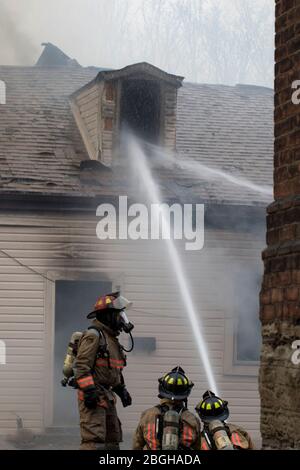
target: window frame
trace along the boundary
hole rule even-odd
[[[259,371],[260,360],[254,361],[248,360],[238,360],[237,355],[237,340],[238,322],[239,320],[236,307],[233,303],[230,310],[225,311],[224,326],[224,348],[223,369],[224,375],[258,377]],[[248,259],[247,270],[257,269],[257,264]],[[234,283],[231,287],[232,296],[234,297]]]
[[[236,345],[237,331],[237,319],[230,317],[225,319],[224,344],[224,361],[223,365],[224,369],[224,375],[254,376],[258,376],[259,372],[259,361],[242,361],[237,359],[237,349]]]

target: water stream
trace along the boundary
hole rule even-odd
[[[189,319],[195,339],[200,356],[207,379],[210,389],[216,393],[218,393],[217,387],[209,357],[203,334],[203,330],[200,319],[200,312],[198,312],[194,304],[180,257],[174,242],[172,238],[164,240],[166,244],[171,263],[177,280],[179,290],[186,306],[186,313]],[[135,138],[129,135],[126,139],[126,145],[129,158],[134,169],[138,174],[149,200],[153,204],[162,204],[162,199],[157,185],[154,179],[148,163],[148,159],[144,152],[143,148]],[[169,224],[169,219],[167,221],[162,211],[161,216],[164,224]]]
[[[233,175],[227,171],[222,170],[208,166],[196,160],[187,157],[183,158],[180,154],[176,154],[169,151],[166,151],[156,145],[151,144],[147,144],[152,156],[152,161],[156,166],[167,167],[170,169],[177,167],[186,172],[192,173],[194,177],[199,177],[199,180],[212,181],[226,181],[232,184],[232,185],[247,189],[255,193],[270,196],[270,201],[273,195],[273,187],[271,186],[257,184],[242,176]]]

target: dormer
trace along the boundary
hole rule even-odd
[[[96,160],[108,166],[112,164],[113,153],[119,143],[120,130],[127,127],[140,138],[148,142],[161,145],[171,150],[175,150],[176,140],[176,125],[177,91],[182,84],[183,77],[178,76],[167,73],[154,66],[147,63],[138,63],[119,70],[100,71],[95,79],[74,93],[70,98],[71,108],[83,140],[90,158]]]

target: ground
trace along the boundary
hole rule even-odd
[[[0,450],[32,449],[37,450],[75,450],[79,449],[80,440],[79,429],[72,429],[72,431],[64,431],[61,429],[54,428],[41,435],[37,436],[28,442],[24,443],[21,442],[17,444],[0,436]],[[121,449],[127,450],[131,449],[132,435],[128,433],[129,434],[124,435],[124,441],[121,445]]]
[[[35,450],[78,450],[80,441],[79,430],[75,429],[65,432],[62,429],[55,428],[42,435],[36,436],[34,440],[27,444],[21,444],[17,446],[3,438],[0,437],[0,450],[32,449]],[[124,435],[124,441],[121,445],[121,449],[126,450],[131,450],[132,434],[128,433]],[[254,442],[256,449],[260,449],[261,445],[261,440]]]

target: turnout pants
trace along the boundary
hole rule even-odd
[[[78,400],[80,419],[81,445],[80,450],[88,450],[119,449],[119,442],[122,442],[122,432],[120,420],[118,419],[116,407],[114,402],[106,400],[101,400],[96,409],[88,409],[85,405],[83,400]]]

